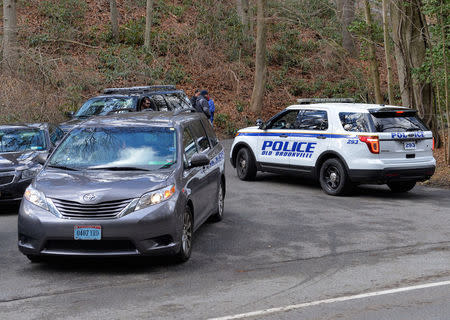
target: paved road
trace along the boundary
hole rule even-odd
[[[173,265],[166,259],[152,260],[132,259],[64,261],[48,264],[31,264],[16,249],[17,215],[13,212],[0,212],[0,319],[161,319],[205,319],[256,312],[254,318],[275,319],[449,319],[450,309],[450,271],[450,190],[417,187],[407,194],[395,195],[382,186],[362,187],[351,197],[332,197],[325,195],[315,183],[294,177],[286,177],[270,174],[259,174],[256,182],[240,182],[227,162],[227,189],[225,219],[218,224],[206,224],[196,233],[193,256],[186,264]],[[265,309],[287,307],[288,309],[265,313]],[[432,283],[438,286],[425,288],[415,286]],[[405,289],[384,294],[388,289]],[[375,292],[375,296],[360,296]]]

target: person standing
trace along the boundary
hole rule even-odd
[[[205,96],[208,101],[209,106],[210,118],[209,117],[212,126],[213,124],[215,108],[215,105],[213,100],[208,93],[206,96]]]
[[[195,89],[194,94],[190,99],[192,107],[194,107],[195,109],[197,98],[198,98],[200,94],[200,90],[199,89]]]
[[[209,105],[206,96],[208,95],[208,91],[206,90],[202,90],[196,100],[195,108],[197,111],[198,112],[203,112],[206,116],[209,120],[210,118]]]

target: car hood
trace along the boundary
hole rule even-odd
[[[40,152],[34,151],[28,151],[24,152],[2,153],[0,153],[0,169],[4,169],[13,168],[20,166],[26,165],[33,161],[39,153]]]
[[[66,133],[79,124],[83,122],[89,118],[74,118],[70,120],[59,124],[59,127]]]
[[[169,178],[172,176],[173,171],[162,172],[118,171],[94,171],[90,170],[78,171],[70,171],[53,168],[45,168],[36,178],[34,182],[35,188],[43,192],[47,197],[84,203],[95,204],[108,201],[137,198],[147,192],[167,186]],[[84,196],[89,194],[90,201],[85,201]]]

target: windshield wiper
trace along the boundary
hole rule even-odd
[[[102,170],[119,171],[151,171],[149,170],[144,168],[136,167],[117,166],[111,166],[109,167],[90,167],[87,169],[92,170]]]
[[[79,171],[79,169],[77,169],[69,167],[57,165],[48,165],[48,167],[61,169],[65,170],[74,171]]]

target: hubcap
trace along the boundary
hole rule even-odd
[[[224,205],[223,188],[222,185],[219,186],[218,199],[218,210],[219,216],[221,216],[223,215]]]
[[[340,174],[337,168],[333,166],[329,166],[326,170],[325,175],[325,182],[327,186],[331,189],[336,189],[339,187],[340,181]]]
[[[192,226],[191,219],[189,213],[186,212],[185,214],[183,227],[182,240],[182,245],[183,251],[188,254],[191,248],[192,230]]]
[[[247,167],[247,161],[242,155],[239,159],[239,172],[241,176],[245,175]]]

